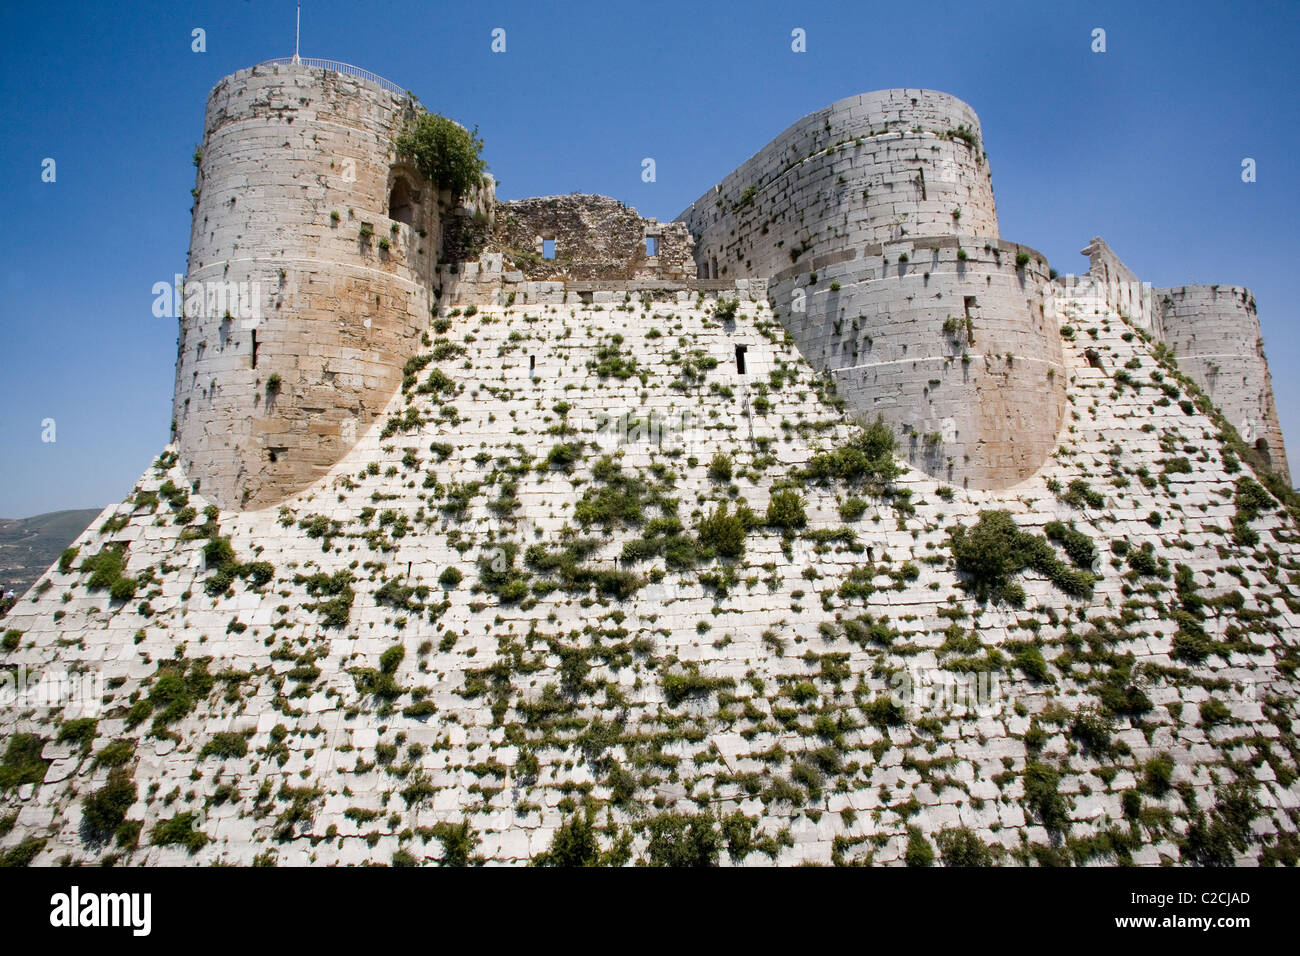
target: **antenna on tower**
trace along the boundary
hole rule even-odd
[[[300,31],[301,11],[301,5],[298,3],[297,8],[295,38],[295,50],[292,63],[296,64],[300,63],[299,50]]]

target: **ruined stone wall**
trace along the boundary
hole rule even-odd
[[[391,140],[414,114],[411,101],[363,79],[305,66],[263,65],[230,75],[216,85],[208,99],[193,218],[187,285],[247,282],[261,309],[187,311],[180,324],[174,410],[177,447],[187,473],[223,507],[265,507],[312,482],[342,456],[388,402],[430,316],[431,281],[439,254],[439,197],[408,163],[395,161]]]
[[[443,263],[438,268],[439,306],[458,311],[467,306],[548,305],[579,304],[619,304],[633,300],[678,303],[708,295],[722,295],[746,301],[765,302],[767,298],[767,281],[763,279],[716,280],[639,278],[631,279],[592,278],[531,279],[524,271],[514,268],[501,252],[485,252],[476,261]]]
[[[1144,283],[1120,259],[1102,238],[1095,236],[1081,254],[1089,257],[1090,266],[1087,275],[1095,283],[1109,305],[1118,312],[1128,316],[1134,324],[1160,337],[1161,331],[1158,327],[1158,312],[1153,305],[1150,283]]]
[[[906,237],[958,234],[997,238],[998,230],[989,167],[981,145],[979,119],[969,105],[947,94],[926,90],[884,90],[846,98],[800,119],[679,215],[695,237],[695,258],[701,277],[722,278],[771,275],[810,255]]]
[[[1244,439],[1264,454],[1273,468],[1290,481],[1289,470],[1253,293],[1242,287],[1214,285],[1210,286],[1187,286],[1152,290],[1159,311],[1164,340],[1173,350],[1182,369],[1209,395]]]
[[[508,264],[531,280],[684,278],[695,275],[691,237],[685,225],[642,218],[636,210],[606,196],[575,194],[508,201],[498,204],[491,246],[503,254]],[[648,254],[647,237],[656,240],[655,255]],[[553,258],[546,258],[548,240],[554,241]]]
[[[776,313],[812,366],[833,374],[839,392],[865,420],[880,418],[893,427],[900,441],[900,454],[936,478],[974,488],[1001,489],[1025,480],[1044,464],[1055,447],[1066,404],[1061,344],[1051,282],[1045,257],[1026,246],[974,238],[934,237],[865,247],[789,268],[773,278],[769,292]],[[1017,256],[1030,257],[1018,267]]]

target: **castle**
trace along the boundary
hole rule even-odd
[[[936,477],[987,490],[1012,486],[1038,470],[1055,446],[1065,407],[1057,308],[1065,287],[1039,251],[1000,238],[988,160],[975,111],[952,96],[927,90],[891,90],[851,97],[802,118],[688,207],[674,223],[659,224],[606,197],[549,197],[497,203],[490,183],[456,209],[392,145],[417,108],[408,96],[364,77],[276,61],[224,78],[208,98],[186,282],[254,282],[266,291],[265,318],[252,329],[211,310],[181,321],[174,406],[175,433],[185,467],[225,507],[266,507],[313,482],[344,455],[390,397],[436,303],[545,303],[572,293],[748,288],[763,291],[812,366],[832,373],[839,391],[865,418],[883,417],[906,444],[908,458]],[[1150,289],[1099,239],[1092,240],[1086,277],[1110,304],[1169,347],[1240,432],[1290,480],[1252,294],[1234,286]],[[284,386],[268,394],[264,383],[273,373]]]
[[[453,199],[394,146],[422,108],[401,88],[353,66],[274,60],[223,78],[207,100],[178,342],[172,444],[21,599],[4,621],[0,722],[0,863],[542,863],[1135,864],[1296,863],[1300,854],[1300,746],[1294,728],[1300,629],[1300,533],[1253,297],[1242,287],[1149,288],[1098,238],[1087,245],[1088,274],[1059,277],[1035,248],[1001,239],[979,119],[966,103],[932,90],[892,90],[851,97],[801,119],[668,223],[646,218],[610,197],[575,195],[497,201],[491,177]]]

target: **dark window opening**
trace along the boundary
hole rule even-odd
[[[256,334],[256,329],[251,332],[251,361],[253,370],[257,368],[258,348],[258,344]]]
[[[652,236],[645,236],[645,248],[647,257],[656,257],[659,253],[659,241],[658,237]]]
[[[746,359],[747,345],[735,345],[735,357],[738,375],[744,375],[746,371]]]
[[[1264,437],[1260,437],[1255,441],[1254,446],[1256,450],[1262,457],[1266,465],[1271,466],[1271,458],[1268,441]]]
[[[718,279],[718,265],[716,257],[711,257],[710,264],[710,278],[714,279]]]
[[[544,259],[552,260],[556,258],[556,239],[543,239],[543,250],[542,255]]]
[[[413,224],[415,216],[415,205],[411,190],[405,179],[398,178],[395,182],[390,193],[389,202],[389,217],[394,220],[409,225]]]
[[[536,359],[535,355],[529,355],[529,376],[530,378],[534,377],[535,370],[536,364]]]

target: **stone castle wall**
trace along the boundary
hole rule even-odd
[[[886,90],[845,98],[796,122],[679,215],[696,238],[696,260],[703,278],[721,278],[771,275],[810,255],[913,236],[961,234],[997,238],[998,227],[988,164],[981,145],[979,119],[969,105],[947,94],[925,90]]]
[[[188,284],[255,288],[259,309],[188,308],[181,322],[174,411],[177,446],[187,472],[225,507],[268,507],[323,475],[364,432],[393,393],[440,296],[444,305],[597,302],[731,290],[746,299],[764,294],[814,366],[832,373],[858,413],[893,425],[909,459],[937,478],[977,488],[1001,488],[1023,480],[1044,462],[1055,444],[1063,413],[1059,335],[1047,262],[1033,250],[1001,240],[978,117],[966,103],[933,90],[889,90],[847,98],[798,121],[670,223],[662,224],[611,198],[576,194],[497,202],[490,183],[456,209],[392,150],[393,139],[418,110],[409,99],[361,78],[301,66],[263,65],[226,77],[210,95],[198,174]],[[1138,326],[1162,337],[1166,320],[1181,332],[1169,342],[1244,433],[1286,469],[1269,377],[1258,340],[1258,318],[1217,312],[1216,296],[1180,294],[1157,308],[1149,291],[1099,237],[1090,243],[1088,284]]]
[[[7,711],[24,779],[0,794],[0,858],[38,864],[451,865],[463,840],[474,861],[523,865],[559,848],[585,804],[600,810],[593,836],[612,862],[662,863],[655,833],[731,820],[719,864],[904,864],[933,843],[949,866],[948,836],[1001,865],[1292,863],[1300,786],[1293,744],[1299,540],[1284,507],[1242,508],[1252,462],[1238,462],[1163,351],[1113,306],[1112,263],[1073,287],[1055,282],[1041,253],[997,238],[989,193],[989,234],[943,231],[823,245],[767,274],[704,279],[617,278],[621,249],[609,246],[590,277],[533,279],[497,250],[449,263],[436,202],[387,151],[405,102],[363,82],[301,69],[256,68],[214,90],[197,189],[190,280],[259,283],[265,315],[198,304],[182,318],[176,399],[179,441],[82,535],[6,618],[5,665],[41,677],[46,689]],[[1273,402],[1268,380],[1253,301],[1244,288],[1193,287],[1159,291],[1153,320],[1226,410]],[[1066,521],[1095,554],[1039,540],[1053,564],[1011,573],[1020,600],[981,596],[953,545],[992,510],[1034,536]],[[910,461],[886,494],[851,480],[814,480],[806,468],[857,435],[817,370],[830,372],[858,410],[898,428]],[[741,504],[754,510],[738,552],[724,557],[707,545],[706,522]],[[122,784],[134,794],[110,843],[94,818]],[[488,186],[458,223],[491,231],[495,200]],[[424,385],[396,381],[412,352],[430,369]],[[450,324],[437,340],[421,335],[433,298]],[[233,549],[239,574],[208,559],[213,539]],[[1086,333],[1061,339],[1056,311]]]
[[[395,161],[391,140],[415,114],[410,100],[363,79],[304,66],[262,65],[227,76],[210,93],[197,180],[186,289],[195,284],[245,283],[259,296],[260,317],[251,310],[187,309],[180,326],[174,408],[177,447],[187,472],[200,482],[204,493],[226,507],[253,508],[268,505],[312,482],[337,461],[388,402],[430,316],[431,283],[439,253],[439,197],[411,166]]]
[[[1182,369],[1206,392],[1247,442],[1263,453],[1274,470],[1291,480],[1254,298],[1248,289],[1234,286],[1182,286],[1153,290],[1165,342],[1172,348]]]
[[[395,391],[384,419],[418,422],[389,437],[372,428],[327,476],[274,509],[218,513],[216,534],[268,576],[217,581],[198,528],[162,490],[189,477],[168,454],[78,539],[80,560],[54,566],[6,618],[5,667],[103,681],[93,698],[6,707],[11,734],[31,733],[44,779],[0,792],[0,856],[27,845],[34,865],[326,865],[453,862],[439,826],[462,826],[473,856],[498,865],[534,862],[588,800],[598,809],[602,849],[626,833],[634,862],[654,862],[649,841],[660,813],[745,815],[755,837],[720,865],[904,864],[914,843],[967,827],[1005,864],[1202,863],[1183,835],[1217,815],[1224,788],[1240,786],[1261,808],[1245,840],[1216,854],[1242,866],[1283,860],[1300,800],[1294,748],[1278,746],[1257,763],[1242,748],[1291,740],[1299,683],[1292,668],[1300,625],[1290,573],[1300,559],[1300,541],[1283,509],[1271,506],[1248,523],[1258,542],[1240,540],[1234,491],[1250,464],[1231,472],[1211,418],[1152,400],[1171,372],[1125,320],[1090,301],[1058,304],[1098,328],[1061,345],[1072,417],[1058,453],[1024,484],[1005,492],[965,491],[906,467],[891,497],[799,477],[816,456],[842,447],[855,432],[761,302],[742,304],[728,324],[708,297],[681,302],[482,308],[447,336],[465,351],[429,361],[453,389]],[[1006,510],[1026,533],[1066,521],[1098,547],[1088,596],[1068,596],[1037,570],[1015,575],[1025,606],[976,599],[954,562],[951,537],[990,510]],[[582,503],[607,490],[612,463],[632,484],[665,496],[690,542],[714,509],[744,501],[761,517],[777,493],[799,495],[805,528],[753,527],[736,562],[704,557],[683,567],[643,550],[650,520],[606,525],[582,515]],[[110,744],[134,754],[124,769],[136,789],[124,843],[87,841],[88,804],[116,771],[97,758]],[[627,592],[585,577],[570,584],[527,554],[560,555],[575,531],[595,543],[578,568],[633,576]],[[121,548],[139,592],[126,601],[97,585],[86,560],[108,548]],[[1127,838],[1132,797],[1155,760],[1169,763],[1170,790],[1141,789],[1141,834]],[[506,598],[490,569],[506,553],[528,599]],[[599,354],[613,345],[636,362],[636,375],[601,375]],[[1052,491],[1087,482],[1104,503],[1078,507]],[[992,679],[978,695],[944,693],[978,667]],[[1198,445],[1185,470],[1167,470],[1169,443]],[[198,847],[160,843],[160,828],[192,827]],[[1059,804],[1050,818],[1031,788],[1047,774]],[[1182,650],[1192,627],[1214,651],[1198,663]],[[175,708],[164,684],[182,673],[195,692]],[[1105,733],[1106,754],[1077,740],[1082,722]],[[349,583],[328,611],[317,589],[322,579]],[[59,732],[85,716],[99,717],[82,739]],[[543,464],[561,442],[577,454],[566,466]],[[365,675],[384,669],[393,683],[381,697]],[[711,474],[717,454],[735,464],[730,482]],[[1109,477],[1160,473],[1163,481],[1112,483]],[[896,718],[880,720],[882,705],[901,691]],[[1121,561],[1120,540],[1152,567]],[[733,362],[737,345],[748,349],[745,373]],[[1119,388],[1121,370],[1142,388]]]
[[[1099,300],[1098,305],[1126,315],[1130,321],[1170,347],[1185,372],[1205,391],[1246,441],[1262,453],[1271,466],[1289,481],[1289,470],[1253,293],[1243,287],[1204,285],[1156,289],[1139,280],[1102,238],[1096,236],[1081,253],[1090,258],[1089,272],[1083,276],[1066,276],[1057,280],[1057,293],[1078,296],[1086,290]]]
[[[1003,488],[1026,479],[1038,469],[1056,446],[1065,406],[1065,382],[1055,304],[1045,259],[1032,249],[1001,241],[937,237],[867,247],[862,254],[823,264],[813,273],[806,267],[794,266],[775,276],[769,293],[779,317],[813,367],[833,374],[838,392],[866,419],[882,418],[899,435],[901,455],[933,476],[978,488]],[[1023,267],[1016,266],[1020,254],[1031,257]]]
[[[889,90],[843,99],[793,125],[679,216],[696,238],[696,263],[702,276],[770,275],[773,307],[813,366],[832,373],[850,404],[866,419],[881,418],[893,427],[909,460],[936,477],[977,488],[1001,488],[1022,481],[1039,468],[1054,448],[1064,409],[1060,342],[1046,260],[1034,250],[1000,240],[988,162],[981,146],[979,118],[968,105],[946,94],[922,90]]]
[[[1134,324],[1160,337],[1163,333],[1159,327],[1159,311],[1154,306],[1150,283],[1143,283],[1132,270],[1125,265],[1103,239],[1095,236],[1081,254],[1089,257],[1090,266],[1087,275],[1108,305],[1116,311],[1128,316]],[[1076,277],[1066,277],[1067,283]]]
[[[439,304],[450,309],[474,306],[593,304],[618,305],[636,299],[679,303],[705,295],[723,295],[744,301],[767,302],[768,281],[764,279],[717,280],[640,278],[614,279],[601,275],[588,279],[570,277],[543,279],[529,278],[526,272],[507,262],[502,252],[484,252],[476,261],[442,263],[438,269]]]
[[[691,235],[685,225],[641,218],[635,209],[609,197],[575,194],[562,196],[537,197],[499,203],[496,212],[496,226],[490,243],[503,254],[510,265],[530,280],[600,279],[684,279],[695,275]],[[548,240],[553,240],[553,258],[546,258]],[[648,249],[648,238],[656,245],[653,256]]]

